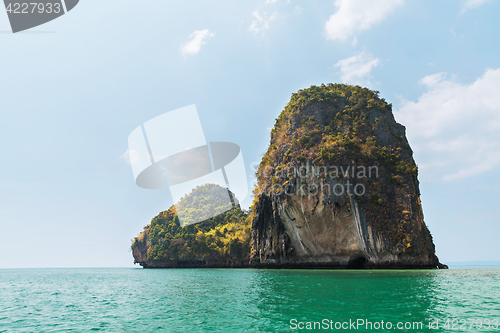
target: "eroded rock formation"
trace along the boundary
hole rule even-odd
[[[323,85],[299,91],[292,99],[278,118],[271,134],[270,146],[259,167],[252,230],[252,261],[255,265],[271,267],[428,268],[440,267],[431,235],[424,223],[417,177],[417,168],[405,135],[405,128],[396,122],[389,105],[374,92],[364,88],[342,85]]]
[[[145,267],[248,267],[295,268],[447,268],[439,263],[431,235],[424,221],[417,176],[418,170],[405,134],[405,128],[395,121],[390,104],[369,89],[339,84],[329,84],[307,88],[292,95],[291,100],[279,116],[271,133],[270,145],[259,166],[257,174],[258,183],[254,191],[255,197],[250,214],[237,208],[199,224],[180,227],[174,207],[159,214],[134,241],[132,248],[135,261]],[[201,204],[198,209],[209,209]]]

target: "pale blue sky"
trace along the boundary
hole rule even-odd
[[[314,84],[342,82],[370,86],[393,104],[397,120],[405,125],[419,168],[425,220],[434,236],[440,261],[500,260],[498,193],[500,189],[500,42],[500,2],[479,0],[412,1],[408,0],[366,1],[289,1],[285,0],[245,2],[215,1],[173,1],[83,0],[69,14],[24,33],[10,34],[6,12],[0,12],[0,74],[2,164],[0,170],[0,267],[95,267],[132,266],[130,242],[154,216],[172,204],[168,190],[143,190],[134,184],[132,170],[123,158],[129,133],[142,123],[165,112],[195,103],[208,141],[228,141],[240,144],[250,178],[252,162],[258,162],[269,141],[269,130],[294,91]]]

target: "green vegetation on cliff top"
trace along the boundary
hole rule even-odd
[[[271,133],[270,145],[260,164],[258,176],[263,177],[266,165],[274,168],[298,165],[307,160],[311,160],[317,165],[350,165],[353,160],[357,165],[376,164],[394,175],[405,174],[417,175],[417,167],[409,158],[412,152],[402,132],[387,119],[393,119],[391,110],[392,105],[387,103],[383,98],[379,98],[379,92],[357,86],[353,86],[342,84],[324,84],[300,90],[292,95],[291,99],[279,116]],[[382,132],[387,132],[394,140],[390,142],[379,142]],[[411,153],[406,156],[401,155],[403,149],[407,150]],[[266,183],[261,177],[260,182]]]

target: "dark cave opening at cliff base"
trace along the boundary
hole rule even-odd
[[[359,256],[349,260],[347,267],[349,269],[363,269],[367,261],[367,258],[363,256]]]

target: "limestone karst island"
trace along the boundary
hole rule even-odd
[[[323,84],[297,91],[278,117],[272,130],[269,146],[259,165],[253,203],[249,211],[235,208],[201,223],[180,227],[174,206],[156,216],[133,241],[132,248],[135,262],[147,268],[204,267],[320,268],[446,268],[437,258],[431,234],[425,224],[420,199],[418,170],[405,134],[405,127],[395,121],[391,106],[375,91],[360,87],[341,84]],[[200,199],[204,192],[226,190],[213,185],[206,185],[193,190],[188,199],[199,210],[213,209]]]

